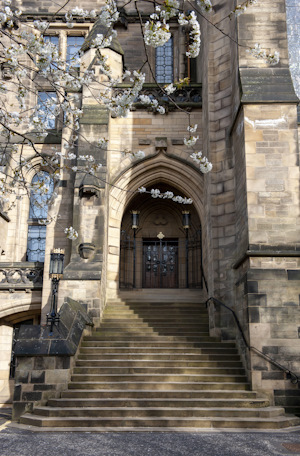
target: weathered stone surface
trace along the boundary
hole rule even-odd
[[[242,92],[242,102],[246,103],[277,102],[297,102],[298,98],[295,93],[289,69],[287,68],[240,68],[240,77]]]

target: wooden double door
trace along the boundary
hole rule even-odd
[[[178,288],[178,239],[168,239],[164,240],[152,239],[143,239],[143,288]]]

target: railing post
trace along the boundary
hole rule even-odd
[[[136,230],[134,227],[133,232],[134,230],[133,248],[133,288],[135,288],[135,283],[136,265]]]
[[[189,288],[189,246],[188,233],[188,229],[186,229],[186,288]]]

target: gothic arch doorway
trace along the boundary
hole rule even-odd
[[[149,195],[142,194],[135,197],[129,204],[124,213],[121,226],[120,253],[119,283],[120,289],[141,288],[202,288],[202,263],[201,228],[200,220],[194,205],[182,205],[167,199],[153,198]],[[166,184],[154,184],[162,192],[168,190],[177,195],[179,191],[171,187],[166,188]],[[183,212],[188,212],[188,226],[183,224]],[[133,216],[138,213],[138,225],[133,225]]]

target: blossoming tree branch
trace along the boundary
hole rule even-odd
[[[14,205],[16,200],[30,195],[33,191],[39,194],[34,203],[38,207],[44,205],[51,205],[57,196],[56,188],[65,169],[70,173],[82,172],[96,177],[102,165],[95,160],[94,155],[77,155],[75,151],[79,137],[84,140],[80,131],[80,119],[83,113],[80,107],[80,93],[83,87],[87,88],[92,84],[99,84],[97,96],[93,93],[96,102],[106,107],[113,117],[126,117],[137,101],[160,115],[165,115],[165,109],[158,100],[141,93],[145,80],[142,67],[132,71],[124,71],[121,78],[115,78],[103,50],[110,46],[117,33],[113,27],[119,19],[119,14],[115,0],[107,0],[105,5],[98,11],[87,11],[77,7],[68,11],[68,0],[58,10],[64,13],[66,26],[71,29],[78,18],[88,18],[92,21],[98,20],[105,29],[105,33],[97,35],[89,45],[96,50],[101,73],[106,77],[98,82],[92,69],[83,67],[81,50],[67,62],[61,56],[57,45],[46,37],[51,22],[36,20],[31,23],[21,22],[23,11],[13,8],[11,0],[3,0],[0,10],[1,39],[0,58],[2,73],[8,72],[10,76],[0,83],[0,135],[2,139],[1,159],[0,202],[3,211],[7,211]],[[199,20],[200,15],[208,22],[212,5],[210,0],[180,1],[175,0],[149,1],[153,6],[153,12],[146,21],[142,19],[137,2],[130,0],[126,3],[134,3],[140,19],[141,32],[147,57],[148,47],[156,48],[165,45],[171,37],[170,20],[186,27],[189,32],[189,44],[185,55],[191,59],[197,57],[200,51],[201,35]],[[207,173],[212,170],[212,165],[202,151],[197,150],[197,126],[190,123],[190,115],[187,111],[187,133],[183,144],[191,150],[190,157],[197,165],[202,173]],[[68,133],[59,147],[53,146],[49,154],[42,154],[35,138],[45,138],[49,132],[49,125],[57,120]],[[174,203],[191,204],[191,199],[174,194],[170,190],[162,193],[157,189],[148,189],[141,187],[136,192],[148,193],[154,198],[172,199]],[[249,48],[250,53],[272,65],[279,62],[279,53],[268,54],[257,43],[254,48]],[[182,80],[159,87],[172,104],[176,104],[172,95],[184,84],[188,84],[189,80]],[[35,182],[28,180],[27,173],[36,161],[48,172],[47,178],[42,174]],[[51,89],[43,99],[39,99],[37,105],[32,104],[32,97],[37,95],[40,89],[39,82],[41,76]],[[237,6],[229,15],[239,16],[257,0],[248,0]],[[101,151],[108,148],[108,138],[99,137],[97,142],[89,145]],[[130,155],[133,162],[144,159],[145,153],[141,150],[123,152]],[[129,88],[114,96],[113,88],[124,81],[129,82]],[[62,227],[70,239],[76,239],[78,234],[73,227]],[[56,217],[53,215],[42,223],[49,223]],[[54,181],[54,191],[50,191]],[[148,57],[145,63],[150,65]],[[219,31],[225,34],[217,25]]]

